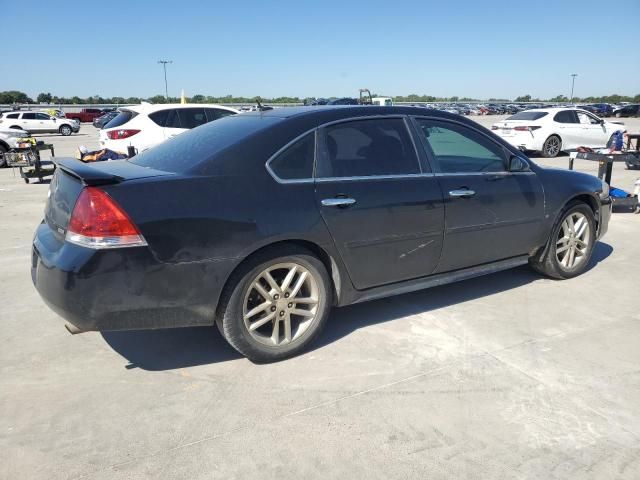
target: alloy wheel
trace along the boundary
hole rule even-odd
[[[550,157],[554,157],[559,153],[560,145],[560,141],[558,137],[553,136],[548,139],[547,140],[545,144],[545,150],[548,156]]]
[[[297,263],[282,263],[270,266],[258,274],[251,282],[244,299],[242,312],[244,324],[251,337],[262,344],[273,347],[281,346],[295,342],[304,337],[310,326],[318,319],[319,293],[318,281],[308,269]]]
[[[561,225],[556,243],[556,257],[560,266],[568,270],[574,268],[584,261],[587,256],[590,240],[590,227],[589,222],[585,215],[578,212],[574,212],[567,216]]]

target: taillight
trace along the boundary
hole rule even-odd
[[[106,192],[96,187],[87,187],[82,190],[73,210],[66,235],[66,241],[86,247],[99,249],[105,248],[144,246],[148,244],[127,214]]]
[[[542,127],[539,126],[518,126],[514,127],[514,130],[519,131],[533,131],[538,129]]]
[[[132,136],[140,132],[140,130],[134,129],[120,129],[116,130],[112,130],[107,132],[108,139],[115,140],[124,139]]]

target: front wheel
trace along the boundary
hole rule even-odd
[[[317,337],[326,322],[332,301],[332,289],[328,273],[322,262],[305,249],[293,246],[274,249],[261,253],[250,259],[233,274],[221,297],[216,323],[226,340],[238,351],[251,360],[260,363],[277,361],[300,353]]]
[[[555,226],[543,257],[531,259],[531,264],[536,270],[550,277],[558,279],[568,279],[582,274],[587,268],[591,258],[596,240],[596,226],[594,213],[590,207],[582,202],[574,202],[567,206],[561,216],[559,223]]]
[[[62,125],[59,130],[60,134],[64,136],[70,136],[72,133],[72,128],[68,125]]]
[[[5,159],[4,154],[8,151],[6,147],[4,145],[0,145],[0,168],[8,166],[8,164],[6,158]]]
[[[552,135],[547,138],[543,145],[542,150],[542,155],[547,158],[551,158],[555,157],[559,154],[561,150],[562,142],[560,138],[556,135]]]

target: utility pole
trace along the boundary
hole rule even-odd
[[[168,91],[167,80],[166,65],[169,64],[173,64],[172,60],[158,60],[157,64],[158,63],[163,65],[164,72],[165,90],[165,97],[168,102]]]
[[[571,75],[572,79],[571,94],[570,99],[570,103],[573,103],[574,90],[575,78],[578,74],[574,73],[572,74]]]

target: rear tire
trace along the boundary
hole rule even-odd
[[[59,129],[59,133],[64,136],[70,136],[72,133],[72,128],[68,125],[62,125]]]
[[[326,323],[332,303],[332,290],[330,278],[323,263],[306,249],[292,245],[269,249],[250,258],[233,273],[222,293],[216,317],[216,325],[224,337],[238,352],[257,363],[273,362],[293,356],[301,352],[316,339]]]
[[[568,279],[582,274],[588,267],[596,240],[596,225],[594,213],[590,207],[583,202],[576,201],[568,204],[560,215],[559,220],[553,229],[544,254],[542,253],[530,260],[530,265],[538,272],[555,279]]]
[[[543,145],[541,153],[542,153],[543,157],[548,158],[553,158],[557,156],[561,151],[562,143],[561,139],[556,135],[552,135],[546,139]]]

